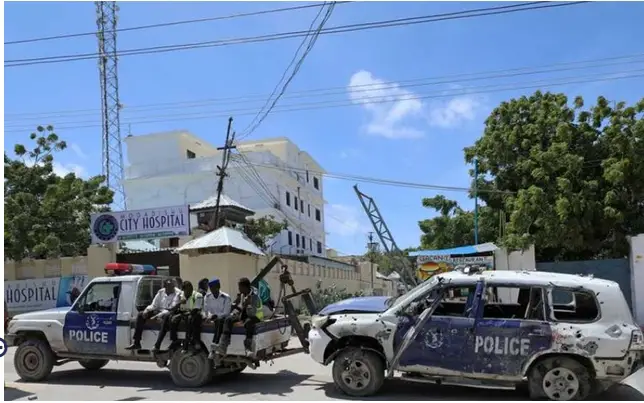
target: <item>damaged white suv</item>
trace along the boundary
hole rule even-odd
[[[351,396],[368,396],[378,392],[386,378],[394,377],[394,372],[411,381],[484,387],[509,388],[526,385],[532,399],[546,398],[552,400],[581,400],[624,378],[638,368],[643,358],[644,342],[641,329],[636,325],[618,283],[590,277],[531,271],[480,271],[464,269],[434,276],[399,298],[375,297],[354,298],[327,306],[314,317],[309,335],[311,358],[325,365],[333,362],[333,379],[338,389]]]

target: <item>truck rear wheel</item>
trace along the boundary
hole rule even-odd
[[[79,364],[86,369],[89,370],[95,371],[100,369],[106,366],[109,362],[109,360],[92,359],[88,359],[86,360],[79,360]]]
[[[357,347],[347,347],[338,354],[334,361],[332,372],[335,385],[344,393],[350,396],[359,397],[364,397],[372,395],[378,392],[384,382],[385,376],[385,370],[383,360],[376,352],[368,350],[364,350]]]
[[[180,350],[173,354],[170,361],[170,373],[174,384],[180,387],[195,388],[203,386],[210,382],[212,375],[212,366],[207,354],[202,350],[198,353],[187,351],[185,352]]]
[[[19,345],[14,356],[14,366],[21,379],[28,382],[38,382],[47,378],[52,372],[55,360],[54,355],[47,341],[38,339],[28,339]]]

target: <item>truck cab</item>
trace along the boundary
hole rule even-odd
[[[490,388],[510,389],[526,386],[532,399],[582,400],[612,384],[620,381],[636,370],[643,357],[644,343],[641,330],[635,323],[618,284],[610,281],[587,277],[553,273],[518,271],[492,271],[474,272],[454,271],[434,276],[399,298],[372,297],[351,299],[327,306],[312,319],[312,328],[309,334],[311,358],[324,365],[333,363],[332,374],[337,388],[347,395],[364,397],[377,393],[387,378],[393,377],[395,371],[408,381]],[[561,294],[568,294],[568,299],[563,299]]]
[[[159,354],[152,354],[149,350],[131,351],[125,349],[131,344],[137,315],[149,305],[167,277],[152,275],[129,274],[121,272],[117,275],[95,278],[85,288],[71,306],[17,315],[10,321],[6,338],[9,345],[18,346],[13,363],[22,380],[35,382],[45,380],[56,366],[72,361],[77,361],[86,369],[97,370],[105,366],[110,360],[154,362],[161,367],[169,367],[172,380],[180,387],[198,387],[208,382],[213,375],[225,373],[239,373],[247,367],[256,368],[261,360],[266,360],[286,351],[291,334],[291,324],[288,317],[276,315],[259,323],[255,332],[252,351],[248,355],[243,344],[244,330],[242,326],[234,328],[227,354],[216,366],[213,361],[208,359],[208,351],[215,329],[212,323],[204,322],[201,337],[201,347],[196,354],[191,351],[169,350],[170,342],[167,337]],[[149,319],[145,325],[142,340],[142,347],[152,349],[162,323]],[[180,326],[178,338],[183,339],[185,329]],[[185,365],[190,361],[192,365]]]

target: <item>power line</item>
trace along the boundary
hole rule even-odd
[[[310,89],[292,92],[282,98],[287,99],[296,99],[314,96],[343,95],[347,93],[378,91],[401,88],[414,88],[425,86],[460,83],[474,81],[567,71],[605,67],[626,64],[644,63],[644,53],[635,54],[609,57],[570,62],[489,71],[474,73],[463,73],[452,75],[418,78],[372,84],[363,84],[348,86]],[[229,97],[187,101],[155,103],[124,107],[125,111],[152,110],[185,109],[216,104],[224,104],[228,105],[263,100],[268,95],[247,95],[238,97]],[[18,118],[23,117],[32,119],[40,119],[44,117],[62,117],[59,115],[78,116],[87,116],[101,112],[96,109],[79,109],[45,112],[25,112],[5,114],[5,123],[12,117]]]
[[[628,71],[614,72],[604,76],[596,75],[589,76],[585,79],[571,79],[567,76],[563,81],[554,83],[543,82],[526,85],[522,83],[516,83],[504,86],[492,85],[475,87],[457,92],[440,92],[428,94],[412,95],[393,99],[380,96],[362,98],[363,103],[333,101],[329,102],[314,102],[295,105],[287,105],[274,110],[273,113],[297,112],[353,106],[359,106],[365,104],[380,104],[397,102],[405,100],[417,100],[438,99],[459,96],[468,96],[508,91],[532,89],[539,89],[548,87],[604,81],[611,81],[644,77],[644,74],[636,74],[644,71],[640,69]],[[127,121],[126,124],[143,124],[210,119],[226,117],[232,113],[238,116],[256,115],[256,109],[241,109],[239,110],[229,110],[224,113],[216,114],[205,112],[173,115],[174,117],[167,115],[163,119],[135,120]],[[79,125],[73,126],[58,126],[56,130],[70,130],[100,127],[100,125],[95,124]],[[22,133],[31,131],[34,127],[24,128],[5,128],[5,133]],[[80,122],[66,122],[70,123],[82,123]]]
[[[297,6],[265,10],[254,12],[240,13],[224,16],[201,18],[145,25],[117,29],[113,32],[124,32],[142,30],[165,27],[205,22],[209,22],[248,17],[299,10],[323,6],[319,4],[311,4],[309,5]],[[94,36],[98,33],[96,31],[71,34],[64,34],[45,37],[41,37],[17,40],[13,41],[5,42],[5,46],[9,45],[29,43],[89,36]],[[351,3],[351,1],[338,1],[337,4]]]
[[[270,164],[250,163],[254,166],[289,172],[297,172],[306,173],[307,171],[311,174],[337,179],[358,182],[377,184],[390,186],[410,188],[436,190],[443,191],[470,192],[472,188],[428,184],[413,182],[394,180],[372,177],[341,173],[327,172],[308,170],[302,168],[287,166],[288,165],[281,166]],[[515,192],[495,190],[484,190],[480,189],[479,193],[513,194]]]
[[[282,75],[278,83],[262,108],[249,124],[242,132],[240,139],[250,136],[265,119],[285,92],[291,82],[299,71],[303,63],[315,44],[324,26],[328,21],[335,7],[335,3],[333,1],[328,7],[325,14],[315,30],[312,29],[324,9],[321,8],[309,27],[310,39],[298,61],[297,59],[299,53],[306,43],[309,36],[307,35],[296,51],[291,61]],[[271,99],[278,89],[282,85],[280,92],[271,103]],[[294,64],[294,68],[287,79],[286,78],[288,71]],[[327,4],[326,1],[323,6]]]
[[[457,12],[403,18],[373,22],[351,24],[323,29],[320,34],[334,34],[400,26],[405,26],[449,20],[462,19],[527,11],[560,7],[565,7],[589,3],[589,1],[576,1],[578,2],[554,3],[532,2],[506,6],[502,6],[474,9]],[[287,39],[306,36],[308,31],[292,31],[288,32],[224,40],[207,41],[178,45],[167,45],[134,49],[119,51],[119,57],[133,55],[161,53],[183,50],[263,42]],[[97,53],[82,53],[80,54],[62,55],[45,57],[9,60],[5,60],[5,68],[12,67],[67,62],[92,59],[97,57]]]

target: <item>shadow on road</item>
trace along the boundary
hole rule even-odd
[[[11,401],[27,397],[33,395],[33,393],[24,391],[17,388],[4,386],[4,395],[5,401]]]
[[[120,370],[104,369],[94,372],[90,372],[83,369],[74,370],[58,371],[51,374],[46,383],[56,385],[107,387],[125,387],[138,388],[136,392],[159,391],[164,392],[189,391],[193,393],[217,393],[230,397],[255,394],[287,397],[288,394],[293,393],[293,387],[299,385],[312,375],[301,375],[287,370],[283,370],[273,374],[246,372],[235,375],[227,375],[214,378],[212,384],[196,389],[185,389],[177,387],[173,384],[168,371]]]
[[[351,398],[338,391],[333,383],[326,384],[318,388],[318,390],[323,390],[327,397],[335,399],[352,400],[385,401],[397,400],[414,401],[452,400],[456,401],[461,400],[486,401],[509,401],[526,400],[526,397],[519,392],[511,390],[480,389],[458,386],[442,386],[430,384],[403,381],[394,379],[387,381],[380,392],[376,396],[364,398]]]

